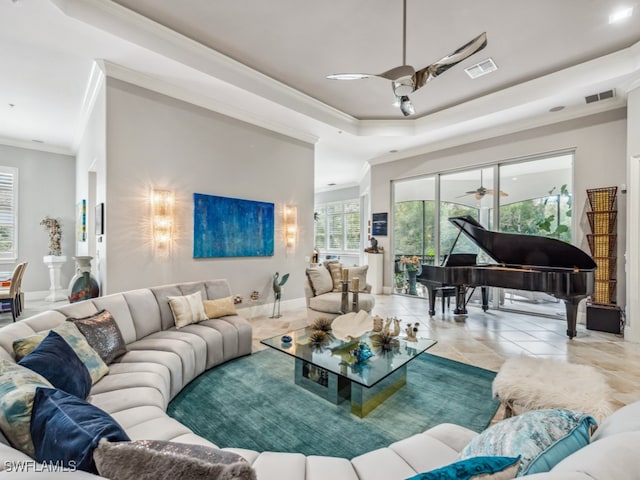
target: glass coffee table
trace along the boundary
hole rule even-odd
[[[408,363],[434,345],[436,341],[419,337],[416,341],[408,341],[404,338],[398,338],[385,348],[380,347],[379,339],[373,331],[353,341],[344,341],[336,338],[329,333],[327,340],[320,346],[312,342],[309,336],[313,330],[308,327],[262,340],[261,343],[291,356],[295,358],[294,380],[296,384],[333,403],[337,404],[350,399],[352,413],[360,417],[364,417],[406,384],[407,368]],[[362,342],[368,346],[373,356],[359,363],[353,353],[360,346]],[[287,337],[291,338],[290,342],[282,341]]]

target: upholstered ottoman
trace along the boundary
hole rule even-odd
[[[505,408],[505,418],[528,410],[550,408],[566,408],[590,414],[599,422],[612,413],[614,409],[610,401],[612,392],[603,374],[591,366],[568,363],[556,360],[523,356],[509,358],[502,366],[493,382],[493,395],[499,399]]]

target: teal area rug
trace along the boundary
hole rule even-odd
[[[265,350],[247,357],[239,358],[205,372],[189,384],[169,405],[168,414],[220,447],[240,447],[260,451],[298,452],[308,455],[324,455],[351,458],[374,449],[383,447],[443,422],[456,423],[477,431],[485,429],[497,410],[499,403],[492,398],[491,383],[497,373],[424,353],[408,364],[407,384],[362,420],[351,414],[349,401],[334,405],[294,384],[294,359],[275,350]]]

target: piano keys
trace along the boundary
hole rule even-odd
[[[487,287],[496,287],[545,292],[563,301],[566,309],[567,335],[571,338],[576,336],[577,307],[580,301],[593,293],[595,263],[588,254],[573,245],[554,239],[529,235],[488,231],[474,219],[468,216],[448,218],[460,230],[458,238],[462,232],[493,260],[497,264],[477,264],[473,254],[452,254],[456,241],[442,266],[423,265],[421,275],[417,278],[429,291],[429,315],[435,315],[435,297],[438,287],[453,286],[457,288],[456,299],[456,314],[466,314],[466,293],[469,288],[482,287],[483,310],[488,309],[488,300]]]

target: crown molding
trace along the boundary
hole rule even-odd
[[[94,61],[90,72],[81,107],[78,123],[72,144],[74,152],[77,152],[79,148],[92,112],[99,94],[104,84],[105,80],[104,68],[100,61]]]
[[[28,140],[5,137],[0,137],[0,145],[45,152],[63,155],[75,156],[75,153],[69,148],[61,146],[51,145],[44,143],[39,143]]]
[[[308,143],[314,144],[318,141],[319,137],[305,130],[297,129],[286,123],[278,122],[274,116],[261,115],[255,111],[250,111],[202,92],[187,88],[183,85],[176,85],[159,78],[142,73],[105,60],[98,61],[106,76],[129,83],[227,116]],[[265,101],[257,98],[255,102]],[[270,107],[277,108],[277,104]]]
[[[353,132],[357,127],[357,119],[337,109],[332,107],[208,47],[112,1],[96,0],[49,0],[66,15],[87,24],[152,51],[174,61],[221,80],[237,87],[325,123]]]

